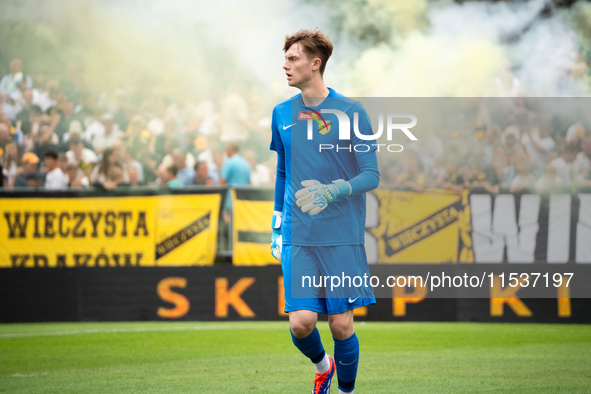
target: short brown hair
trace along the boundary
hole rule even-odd
[[[285,53],[294,44],[298,42],[302,44],[303,50],[308,58],[317,57],[322,61],[319,70],[321,75],[323,75],[326,64],[332,53],[333,49],[333,44],[327,36],[318,29],[314,31],[308,30],[301,30],[291,35],[286,36],[283,49]]]

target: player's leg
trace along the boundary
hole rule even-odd
[[[344,312],[328,316],[329,325],[334,341],[334,355],[337,371],[339,393],[350,393],[354,390],[359,358],[359,341],[354,331],[353,322],[353,310],[348,310]]]
[[[375,300],[371,286],[360,285],[353,278],[357,277],[362,278],[370,273],[363,245],[346,245],[333,247],[317,248],[317,253],[322,263],[322,275],[337,276],[341,278],[340,286],[333,291],[327,292],[326,304],[329,321],[329,326],[334,339],[334,354],[337,370],[339,393],[350,393],[354,390],[359,358],[359,342],[354,330],[353,310],[362,306],[374,304]],[[346,278],[351,277],[351,284]]]
[[[330,360],[324,349],[319,332],[316,326],[317,320],[317,313],[312,311],[303,310],[289,312],[290,328],[293,344],[307,357],[314,363],[317,373],[322,374],[326,373],[330,368]]]
[[[285,312],[289,313],[290,329],[293,343],[300,351],[314,363],[317,373],[323,374],[330,369],[330,360],[325,351],[318,331],[316,327],[318,313],[326,313],[325,299],[311,296],[317,293],[304,293],[297,297],[292,297],[292,286],[298,286],[299,280],[292,280],[291,264],[293,259],[298,265],[298,269],[295,274],[300,275],[304,274],[313,275],[318,275],[319,271],[315,260],[311,257],[306,248],[295,246],[285,245],[282,251],[282,269],[284,278],[285,300]]]

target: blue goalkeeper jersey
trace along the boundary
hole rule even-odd
[[[285,185],[283,195],[279,189],[280,181],[276,185],[275,210],[282,211],[282,225],[283,245],[314,246],[363,245],[364,241],[366,210],[365,193],[339,198],[318,214],[314,216],[302,212],[296,204],[295,193],[302,188],[301,181],[314,179],[326,185],[340,179],[348,181],[360,174],[357,157],[370,152],[375,156],[376,141],[359,139],[354,131],[354,121],[356,112],[359,133],[366,135],[373,135],[370,119],[360,102],[347,98],[329,88],[329,96],[319,106],[305,106],[300,93],[274,107],[272,119],[272,138],[270,149],[278,153],[278,180],[285,172]],[[340,139],[339,130],[340,123],[336,114],[323,112],[322,110],[335,110],[342,111],[350,121],[350,139]]]

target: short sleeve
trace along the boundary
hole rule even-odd
[[[231,168],[232,166],[232,160],[227,160],[222,167],[220,174],[220,177],[223,179],[229,180],[228,179],[232,170]]]

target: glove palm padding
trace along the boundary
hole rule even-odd
[[[308,212],[312,215],[316,215],[327,207],[329,203],[334,202],[338,197],[351,195],[351,186],[346,182],[342,180],[333,181],[333,184],[325,185],[315,180],[306,180],[301,182],[301,184],[305,188],[298,190],[295,195],[297,206],[301,208],[303,213]]]

